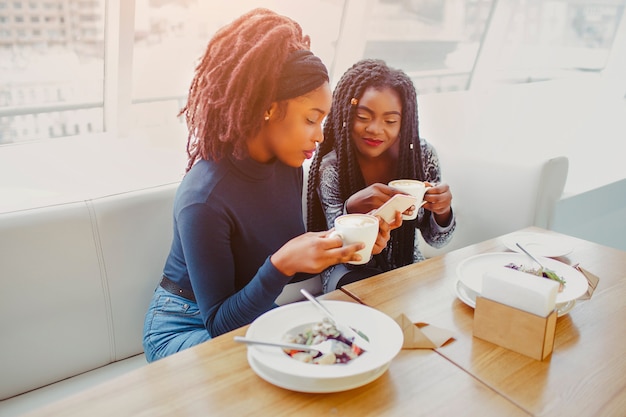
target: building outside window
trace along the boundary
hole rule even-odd
[[[569,77],[584,76],[602,71],[606,66],[620,21],[623,17],[626,4],[623,0],[592,1],[588,0],[555,0],[551,1],[531,0],[508,2],[507,28],[499,44],[495,44],[491,51],[490,70],[492,79],[497,82],[518,83],[540,81]]]
[[[61,0],[31,1],[0,2],[0,20],[2,24],[0,31],[0,129],[0,144],[102,131],[103,125],[104,33],[104,21],[105,1],[85,2]],[[73,109],[64,111],[59,109],[69,107]]]
[[[524,83],[573,77],[593,77],[605,70],[626,6],[625,0],[319,0],[312,8],[310,2],[302,0],[239,0],[230,2],[197,0],[119,0],[121,4],[134,6],[134,19],[127,29],[126,45],[132,44],[132,53],[123,84],[130,94],[129,115],[132,130],[156,128],[162,124],[180,124],[177,114],[184,103],[195,66],[207,43],[216,30],[252,8],[263,6],[294,18],[312,38],[312,50],[328,65],[334,82],[349,65],[364,57],[384,59],[391,66],[401,68],[412,77],[420,94],[465,90],[495,83]],[[0,144],[104,131],[105,71],[105,0],[82,1],[76,0],[0,0]],[[350,21],[350,13],[359,17]]]

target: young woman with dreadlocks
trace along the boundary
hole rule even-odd
[[[309,39],[294,20],[264,9],[256,9],[219,30],[210,42],[195,72],[186,105],[181,112],[186,118],[189,132],[187,146],[189,161],[187,172],[178,189],[174,204],[174,229],[173,240],[161,281],[155,292],[145,320],[143,344],[148,361],[154,361],[246,324],[275,306],[275,299],[296,273],[317,273],[334,264],[361,259],[355,252],[363,247],[361,243],[343,247],[340,239],[328,236],[328,232],[306,233],[302,216],[302,165],[305,159],[312,157],[317,143],[322,141],[322,121],[330,110],[331,96],[326,66],[309,51]],[[378,241],[379,251],[385,247],[389,238],[389,227],[382,221]]]
[[[366,213],[377,208],[399,191],[384,184],[395,179],[415,179],[427,182],[430,187],[425,196],[426,205],[419,209],[417,220],[405,220],[400,228],[393,231],[387,247],[363,269],[340,264],[322,272],[325,291],[331,291],[340,286],[385,271],[420,261],[424,259],[417,245],[416,228],[420,231],[426,242],[436,248],[445,245],[451,237],[456,223],[451,207],[452,196],[448,184],[442,183],[438,157],[434,148],[419,136],[416,91],[412,81],[404,72],[388,67],[384,61],[368,59],[358,62],[342,76],[333,94],[332,107],[324,126],[325,141],[320,146],[311,166],[307,193],[308,231],[324,230],[333,224],[336,217],[344,213]]]

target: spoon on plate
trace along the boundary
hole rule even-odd
[[[301,351],[307,351],[318,352],[324,355],[333,352],[333,346],[336,341],[332,339],[329,339],[321,343],[314,345],[297,344],[293,343],[279,342],[274,342],[251,339],[240,336],[235,336],[234,341],[239,343],[277,347],[285,349]]]
[[[535,262],[541,269],[542,270],[546,270],[549,268],[547,268],[533,255],[527,250],[519,243],[516,243],[516,246],[521,250]]]
[[[519,243],[516,243],[516,246],[520,249],[536,263],[540,268],[540,276],[559,282],[559,292],[563,291],[567,282],[561,277],[553,270],[546,267],[534,256]]]
[[[330,310],[329,310],[322,304],[312,295],[305,289],[303,288],[299,291],[310,301],[336,326],[338,326],[339,322]],[[354,340],[361,349],[364,345],[369,347],[369,338],[362,332],[350,326],[344,325],[355,334],[355,340]],[[359,339],[358,342],[356,339]]]

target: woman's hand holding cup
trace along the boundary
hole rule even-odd
[[[377,237],[371,254],[375,255],[380,254],[386,247],[391,236],[390,231],[398,227],[402,224],[402,213],[396,212],[396,219],[390,224],[381,218],[377,217],[379,221],[379,228]]]
[[[405,194],[401,191],[380,183],[375,183],[359,191],[351,196],[346,202],[346,209],[348,213],[365,213],[372,214],[396,194]],[[402,215],[396,215],[396,219],[392,222],[384,225],[379,234],[379,238],[385,239],[385,247],[389,237],[385,237],[388,231],[396,229],[402,225]],[[380,243],[378,238],[375,247],[374,254],[378,254],[384,247],[380,248]],[[407,214],[415,210],[415,207],[407,209]]]
[[[431,189],[431,183],[408,179],[400,179],[389,182],[389,186],[399,191],[400,192],[414,196],[417,200],[420,207],[425,205],[428,203],[424,199],[425,194]],[[417,216],[417,207],[408,213],[403,214],[403,220],[414,220]]]
[[[424,197],[425,203],[424,208],[430,211],[435,215],[435,219],[438,224],[442,226],[445,226],[449,224],[451,216],[451,206],[452,196],[449,185],[445,183],[441,183],[433,185],[426,183],[428,187]]]
[[[376,217],[366,214],[347,214],[335,218],[335,227],[330,236],[336,236],[340,237],[344,245],[359,243],[365,244],[363,248],[357,252],[361,259],[349,261],[347,263],[358,265],[368,263],[373,252],[374,247],[378,240],[380,225],[380,219]]]
[[[396,194],[403,193],[401,191],[380,183],[375,183],[357,192],[348,198],[346,202],[346,209],[348,213],[369,213],[377,209],[385,203]]]
[[[346,244],[338,237],[330,235],[334,232],[332,230],[323,232],[309,232],[294,238],[289,241],[274,253],[270,259],[273,265],[282,273],[287,276],[292,276],[299,272],[316,274],[333,265],[351,262],[358,262],[362,261],[362,256],[356,252],[365,248],[365,244],[361,242]]]

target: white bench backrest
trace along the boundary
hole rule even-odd
[[[144,316],[152,293],[159,281],[172,236],[172,209],[177,183],[80,202],[0,214],[0,331],[2,335],[0,362],[0,400],[52,383],[143,352],[141,341]]]

